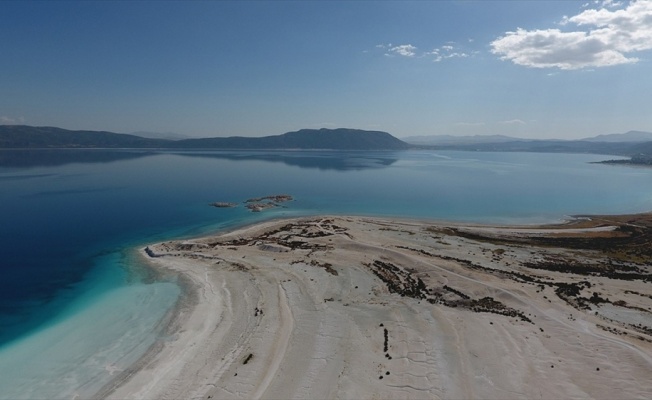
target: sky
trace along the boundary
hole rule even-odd
[[[117,1],[4,1],[0,1],[0,124],[18,124],[119,132],[169,132],[195,137],[272,135],[305,128],[351,128],[387,131],[395,136],[500,134],[528,138],[572,139],[633,130],[652,131],[652,0],[466,1]]]

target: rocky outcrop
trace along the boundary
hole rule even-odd
[[[287,194],[277,194],[279,195],[274,195],[252,198],[245,200],[244,203],[246,208],[253,212],[261,212],[268,209],[279,207],[281,203],[292,201],[293,197]],[[237,207],[239,203],[221,202],[213,202],[208,205],[218,208],[230,208]]]

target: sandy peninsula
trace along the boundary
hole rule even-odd
[[[99,396],[112,399],[291,399],[371,399],[432,398],[436,399],[587,398],[621,399],[649,398],[652,388],[652,216],[647,215],[577,218],[565,224],[550,226],[501,227],[375,218],[331,216],[272,221],[215,236],[154,244],[143,249],[143,255],[159,269],[179,275],[187,293],[169,322],[168,333],[142,360],[103,389]]]

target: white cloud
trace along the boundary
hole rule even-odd
[[[468,127],[475,127],[487,125],[483,122],[458,122],[454,124],[457,126]]]
[[[20,117],[16,118],[5,116],[0,116],[0,124],[22,124],[26,121],[24,117]]]
[[[446,58],[466,58],[470,56],[466,53],[454,52],[443,57]]]
[[[619,7],[623,5],[623,1],[605,0],[593,0],[592,3],[597,6],[599,7],[608,8],[612,8]],[[592,2],[587,2],[582,4],[581,8],[586,8],[590,6]]]
[[[398,55],[406,57],[414,57],[416,54],[417,47],[410,44],[401,45],[395,46],[391,46],[391,43],[387,48],[387,53],[384,54],[389,56],[394,55]]]
[[[385,56],[390,57],[399,56],[411,58],[417,58],[432,57],[434,62],[439,62],[446,59],[457,58],[466,58],[476,54],[478,52],[473,52],[469,53],[457,50],[451,43],[454,42],[447,42],[447,44],[429,51],[421,51],[415,46],[411,44],[396,45],[388,44],[379,44],[374,46],[377,49],[383,50]]]
[[[601,7],[612,8],[614,8],[619,7],[623,5],[623,1],[605,0],[599,1],[601,0],[595,0],[594,3],[596,4],[600,4]]]
[[[433,61],[436,62],[440,62],[447,59],[456,58],[465,58],[469,57],[469,54],[464,52],[454,51],[455,47],[451,45],[445,45],[440,48],[436,48],[431,51],[423,54],[426,56],[431,55],[429,56],[434,56]]]
[[[536,68],[557,68],[567,70],[618,65],[638,62],[640,60],[631,53],[652,49],[652,0],[633,0],[626,7],[612,10],[608,9],[623,6],[622,2],[610,0],[600,1],[601,9],[587,9],[575,16],[563,18],[561,25],[575,24],[578,30],[564,31],[557,29],[549,29],[527,30],[519,28],[514,32],[509,32],[491,43],[493,53],[501,56],[502,60],[509,60],[518,65]]]
[[[400,55],[408,57],[413,57],[416,53],[415,54],[416,47],[409,44],[407,45],[402,45],[394,47],[390,50]]]
[[[508,120],[499,122],[500,124],[507,125],[525,125],[526,123],[525,121],[518,119],[514,119],[512,120]]]

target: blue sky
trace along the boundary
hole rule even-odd
[[[575,138],[634,130],[652,131],[652,0],[481,1],[302,1],[111,2],[1,1],[0,11],[0,123],[57,126],[70,129],[171,132],[192,136],[263,136],[304,128],[337,127],[384,130],[397,136],[501,134],[531,138]]]

